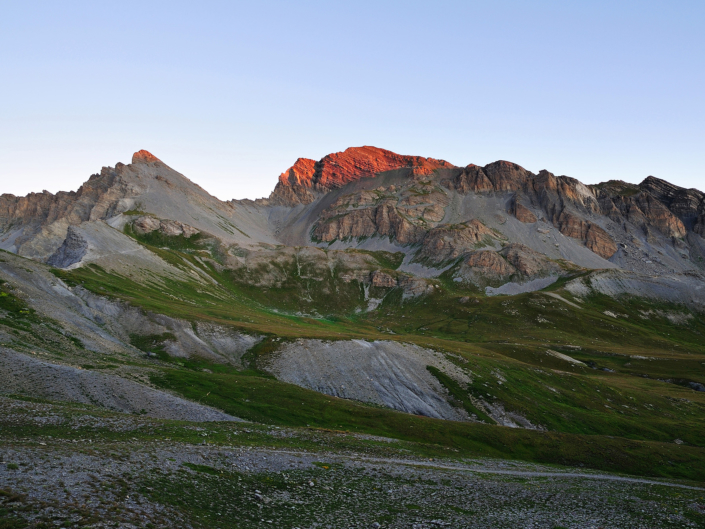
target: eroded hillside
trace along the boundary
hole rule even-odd
[[[433,445],[463,457],[476,454],[701,481],[705,462],[704,233],[705,195],[650,177],[638,185],[614,181],[592,186],[544,171],[534,174],[510,162],[455,167],[447,162],[364,147],[330,155],[319,161],[300,159],[283,174],[269,199],[221,202],[144,150],[135,154],[131,164],[104,168],[76,192],[0,197],[0,384],[4,395],[94,406],[164,420],[254,422],[295,429],[322,428],[407,441],[421,451]]]

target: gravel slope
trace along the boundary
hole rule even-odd
[[[467,420],[467,416],[457,408],[450,405],[446,399],[447,392],[426,367],[433,366],[449,374],[463,383],[469,382],[468,375],[438,353],[415,345],[386,341],[369,342],[362,340],[327,342],[319,340],[300,340],[283,346],[271,359],[267,367],[278,379],[333,396],[381,405],[409,413],[431,417],[454,420]]]
[[[24,394],[56,401],[64,401],[95,405],[126,413],[139,413],[158,418],[194,421],[236,421],[240,420],[218,410],[189,401],[117,376],[55,364],[48,363],[6,348],[0,348],[0,392],[7,394]]]

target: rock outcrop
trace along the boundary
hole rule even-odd
[[[462,265],[473,275],[475,275],[492,280],[495,279],[505,279],[516,273],[516,268],[510,264],[507,260],[496,251],[486,250],[471,253]]]
[[[519,273],[528,278],[532,278],[561,273],[563,268],[542,254],[533,250],[525,245],[515,243],[507,246],[502,249],[499,254],[505,257],[508,263],[512,265]]]
[[[538,220],[534,213],[525,206],[521,204],[515,195],[510,208],[510,213],[516,217],[519,221],[526,223],[534,223]]]
[[[584,220],[564,210],[557,218],[554,223],[564,235],[583,241],[588,248],[605,259],[609,259],[617,251],[617,247],[615,243],[605,230],[593,223]]]
[[[457,261],[468,274],[496,279],[514,277],[519,281],[542,273],[555,274],[559,258],[587,268],[619,267],[644,273],[679,273],[703,269],[705,256],[705,193],[692,189],[683,189],[651,176],[638,185],[614,181],[588,187],[568,176],[557,176],[545,170],[534,173],[514,163],[504,161],[459,167],[437,159],[402,155],[373,147],[357,147],[326,156],[318,161],[301,157],[281,177],[269,199],[221,202],[145,150],[134,153],[131,164],[103,168],[75,192],[36,193],[23,197],[0,195],[0,248],[66,268],[99,261],[101,266],[124,266],[137,255],[123,253],[135,240],[122,240],[124,226],[130,222],[135,234],[158,233],[189,238],[202,232],[232,252],[226,263],[253,284],[280,285],[289,280],[287,273],[268,265],[260,278],[250,265],[264,266],[275,249],[276,259],[295,260],[297,268],[305,256],[316,263],[306,277],[325,274],[332,260],[318,256],[316,247],[334,243],[335,251],[353,247],[370,251],[403,251],[407,257],[392,279],[368,275],[377,266],[362,266],[350,252],[335,255],[343,277],[380,287],[407,285],[407,290],[424,291],[429,286],[423,280],[412,288],[413,276],[402,279],[402,270],[430,278]],[[153,262],[146,247],[140,261],[150,270],[165,268],[163,263]],[[534,262],[528,247],[557,261]],[[520,251],[511,248],[516,244],[527,245]]]
[[[140,150],[133,154],[132,160],[132,164],[143,163],[162,163],[161,160],[149,152],[145,150]]]
[[[57,250],[47,261],[49,265],[60,268],[67,268],[72,265],[81,261],[88,251],[88,242],[78,230],[72,226],[68,226],[67,236],[64,242]]]
[[[561,275],[564,271],[561,266],[541,253],[535,251],[524,245],[515,243],[506,246],[499,251],[483,250],[472,252],[464,259],[455,273],[455,281],[466,281],[482,287],[492,284],[496,285],[505,283],[512,280],[522,282],[544,277],[553,277]]]
[[[389,274],[378,270],[371,272],[370,277],[371,284],[373,287],[386,288],[392,288],[397,286],[397,279]]]
[[[426,234],[423,239],[421,248],[417,254],[418,260],[434,263],[443,263],[457,258],[466,253],[475,249],[479,246],[492,246],[494,241],[498,240],[498,235],[478,220],[474,219],[464,223],[452,225],[445,224],[431,229]]]
[[[309,203],[315,200],[316,192],[325,192],[345,185],[353,181],[374,176],[383,172],[400,169],[409,169],[412,175],[430,175],[439,168],[453,168],[451,164],[442,160],[413,156],[399,155],[390,151],[370,146],[349,148],[344,151],[328,155],[316,163],[314,160],[299,158],[294,165],[280,176],[279,181],[267,202],[267,204],[292,206]]]
[[[391,238],[402,244],[416,243],[421,241],[430,227],[434,226],[443,219],[448,201],[446,193],[439,187],[418,185],[413,182],[404,187],[391,186],[387,188],[381,187],[371,191],[366,191],[342,196],[320,213],[319,219],[312,232],[313,239],[324,242],[353,239],[377,235]]]
[[[132,225],[134,230],[139,234],[146,234],[151,233],[157,230],[163,234],[169,236],[178,236],[183,235],[186,239],[201,232],[200,231],[186,224],[176,221],[159,219],[149,216],[141,216],[133,221]]]

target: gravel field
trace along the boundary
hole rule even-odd
[[[31,507],[28,519],[65,522],[97,519],[90,527],[141,527],[149,523],[162,527],[259,527],[270,520],[274,527],[374,527],[374,522],[389,528],[464,527],[603,528],[703,527],[685,515],[689,511],[705,514],[704,490],[674,489],[645,480],[617,481],[604,477],[535,470],[522,465],[480,461],[454,467],[391,459],[368,459],[352,456],[238,448],[215,448],[164,443],[159,447],[103,446],[88,451],[63,445],[42,447],[7,446],[1,451],[5,463],[0,468],[0,488],[23,496],[22,503]],[[8,470],[9,461],[18,462],[19,469]],[[183,508],[202,513],[191,518]]]
[[[388,440],[311,430],[258,427],[242,423],[173,423],[171,427],[195,434],[203,441],[186,443],[165,437],[148,440],[138,435],[159,429],[161,422],[143,417],[116,414],[93,416],[86,407],[79,415],[70,415],[64,407],[2,398],[0,404],[6,423],[63,426],[63,432],[81,432],[79,439],[37,434],[31,438],[0,436],[0,522],[4,513],[25,521],[32,527],[116,527],[253,528],[257,527],[306,528],[410,528],[421,529],[442,527],[483,528],[619,528],[702,527],[705,522],[705,487],[512,461],[488,459],[423,459],[393,447]],[[262,440],[293,443],[308,436],[320,443],[321,449],[314,450],[285,446],[261,446]],[[336,436],[359,437],[362,449],[340,451],[330,448]],[[226,428],[231,442],[223,446],[211,443],[216,428]],[[97,429],[126,433],[120,441],[101,439]]]

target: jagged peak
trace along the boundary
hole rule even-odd
[[[132,164],[141,163],[151,163],[160,162],[162,161],[149,152],[145,150],[139,150],[133,154],[132,159]]]
[[[451,168],[455,166],[445,161],[417,156],[401,155],[388,150],[372,146],[349,147],[343,151],[329,154],[318,161],[306,158],[299,158],[294,165],[280,175],[279,182],[283,185],[300,185],[306,187],[318,187],[326,189],[338,187],[355,180],[374,176],[379,173],[402,168],[412,168],[417,174],[429,174],[435,169],[444,167]]]
[[[288,169],[280,175],[279,180],[283,185],[299,185],[310,186],[310,182],[312,181],[315,171],[315,167],[316,161],[311,159],[303,158],[298,158],[292,167]]]

